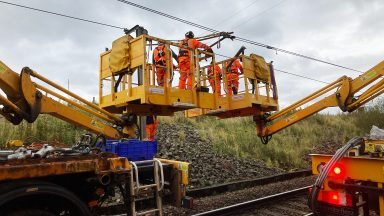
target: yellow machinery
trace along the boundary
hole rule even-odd
[[[9,140],[8,142],[7,140],[6,147],[7,148],[15,148],[23,146],[23,144],[24,144],[22,140]]]
[[[112,112],[116,112],[116,106],[129,113],[133,112],[141,114],[155,113],[161,115],[168,115],[179,110],[186,110],[187,117],[193,117],[203,115],[210,115],[225,118],[241,116],[253,116],[257,128],[257,132],[264,144],[268,142],[273,134],[287,127],[328,107],[338,107],[345,112],[351,112],[378,96],[384,92],[384,80],[380,78],[384,75],[384,62],[381,62],[356,78],[344,76],[282,110],[278,111],[278,101],[276,84],[274,80],[273,68],[272,64],[267,64],[263,58],[253,54],[249,56],[242,54],[220,62],[215,62],[214,56],[202,56],[205,52],[197,50],[191,50],[194,54],[191,59],[191,72],[194,78],[195,85],[192,90],[181,90],[173,87],[171,81],[173,70],[172,65],[167,65],[166,83],[164,87],[155,86],[154,77],[154,66],[148,63],[146,47],[154,41],[164,42],[168,47],[168,51],[173,46],[178,47],[178,45],[145,35],[134,39],[128,39],[130,63],[128,64],[129,72],[122,75],[122,84],[119,90],[113,88],[116,84],[113,72],[107,69],[108,59],[114,48],[101,56],[101,89],[106,81],[110,82],[111,91],[101,95],[100,99],[102,107]],[[383,141],[371,140],[358,140],[363,149],[352,148],[344,154],[339,153],[335,154],[340,157],[347,155],[328,170],[329,176],[314,189],[319,190],[315,199],[316,206],[311,205],[316,215],[369,215],[372,209],[384,216],[383,163]],[[236,95],[227,95],[226,72],[227,65],[235,58],[241,58],[244,72],[240,77],[240,84],[243,90]],[[224,90],[223,94],[211,93],[202,90],[209,87],[207,72],[207,67],[216,63],[223,69],[222,85]],[[332,157],[325,155],[312,155],[312,168],[314,174],[319,174]],[[143,84],[133,87],[132,78],[133,74],[132,70],[137,67],[141,68],[143,75]],[[211,63],[205,65],[200,61],[211,58]],[[262,68],[268,68],[268,73],[261,74]],[[255,86],[253,91],[249,85],[253,82]],[[374,203],[372,208],[369,202]],[[168,53],[169,59],[172,54]]]
[[[314,174],[319,176],[311,192],[310,199],[310,205],[316,216],[317,215],[384,215],[384,192],[383,188],[384,180],[383,169],[384,165],[383,150],[383,146],[384,140],[373,140],[358,138],[354,138],[347,143],[344,147],[340,149],[333,155],[311,154],[313,175]]]
[[[276,111],[278,107],[276,86],[271,79],[272,70],[263,75],[256,75],[261,57],[241,55],[245,74],[241,78],[245,90],[237,95],[215,94],[208,92],[207,62],[216,63],[214,54],[205,51],[183,47],[191,53],[191,63],[190,72],[193,78],[193,88],[187,90],[179,89],[172,84],[175,69],[171,60],[165,67],[167,72],[165,76],[166,81],[164,86],[157,86],[155,82],[155,67],[151,59],[152,49],[158,42],[163,42],[168,49],[167,55],[170,60],[172,54],[171,49],[180,48],[179,44],[147,35],[144,30],[142,35],[134,38],[128,34],[114,41],[111,49],[100,55],[99,105],[92,103],[51,81],[37,72],[27,67],[23,68],[19,75],[0,61],[0,88],[4,94],[0,94],[0,113],[9,121],[16,125],[25,120],[30,123],[34,122],[40,114],[48,114],[70,123],[84,128],[91,132],[109,139],[136,137],[137,116],[154,115],[173,115],[174,112],[197,108],[221,117],[256,115],[265,112]],[[0,151],[0,213],[23,214],[32,208],[38,210],[37,216],[41,213],[58,215],[69,212],[73,215],[88,215],[99,207],[101,201],[112,194],[117,186],[123,195],[127,211],[134,215],[142,215],[148,213],[156,213],[162,216],[161,192],[166,189],[171,195],[171,199],[176,206],[181,206],[181,200],[185,194],[185,187],[188,183],[188,163],[159,159],[149,161],[133,162],[121,157],[101,153],[94,149],[89,149],[85,152],[69,149],[52,150],[51,146],[47,145],[32,155],[30,150],[22,147],[15,151]],[[135,206],[145,192],[154,195],[156,207],[148,212],[137,213]],[[148,169],[141,170],[140,164],[152,168],[154,184],[141,185],[140,179],[148,176]],[[232,38],[229,33],[218,33],[198,38],[202,40],[220,38],[213,45],[226,38]],[[233,59],[228,59],[217,63],[224,68],[224,82],[219,84],[226,88],[226,79],[225,68]],[[251,78],[255,84],[257,90],[252,92],[248,86]],[[38,157],[49,149],[52,151],[47,158]],[[3,154],[12,154],[4,160]],[[266,67],[264,59],[260,62]]]
[[[100,208],[101,203],[109,196],[113,196],[117,186],[123,195],[126,212],[135,215],[144,215],[150,213],[162,214],[162,205],[161,194],[166,190],[174,205],[180,206],[188,181],[188,163],[177,161],[157,159],[146,161],[133,162],[124,157],[118,157],[113,154],[102,153],[96,149],[55,149],[47,145],[32,155],[31,150],[21,147],[15,151],[8,150],[0,152],[0,212],[5,215],[12,214],[17,215],[21,214],[36,215],[46,214],[53,215],[67,214],[72,215],[91,215]],[[199,104],[202,99],[212,95],[198,94],[196,90],[190,91],[181,91],[170,97],[164,97],[159,100],[153,96],[148,77],[143,80],[142,85],[136,88],[130,86],[132,73],[125,70],[114,73],[107,72],[114,67],[109,67],[109,58],[102,58],[110,54],[108,52],[101,55],[100,69],[101,83],[109,80],[118,90],[111,89],[110,95],[104,95],[100,92],[100,105],[94,104],[67,90],[27,67],[23,68],[20,74],[13,71],[0,60],[0,103],[1,107],[0,112],[6,119],[16,125],[25,120],[31,123],[35,121],[40,114],[48,114],[80,127],[109,139],[119,139],[127,137],[136,137],[135,130],[137,122],[137,115],[157,114],[170,115],[175,111],[182,110],[193,104]],[[150,66],[142,55],[146,55],[146,41],[148,36],[144,35],[135,39],[128,36],[122,37],[134,45],[129,48],[134,53],[124,53],[116,61],[128,61],[131,68],[141,68],[137,74],[149,76]],[[154,199],[156,206],[148,211],[138,212],[135,204],[146,199]],[[42,159],[39,153],[48,152],[44,148],[51,149],[50,156]],[[142,181],[151,179],[152,174],[153,184],[143,185]],[[120,77],[120,87],[115,82],[115,75]],[[194,101],[187,98],[195,94]],[[118,48],[111,51],[121,52]],[[144,44],[139,45],[134,41]],[[169,88],[168,92],[174,92]]]
[[[384,73],[384,62],[381,62],[356,78],[342,77],[295,103],[279,111],[276,83],[274,79],[273,66],[266,63],[262,57],[252,54],[248,56],[243,53],[238,53],[235,57],[218,62],[214,61],[216,56],[204,51],[190,49],[191,55],[191,70],[194,85],[191,90],[183,90],[175,88],[172,84],[174,69],[170,61],[167,65],[166,81],[164,86],[156,86],[155,80],[154,67],[149,58],[152,48],[152,43],[161,42],[165,43],[168,50],[181,47],[177,44],[146,35],[135,38],[125,36],[118,40],[123,41],[125,48],[118,48],[119,41],[115,42],[112,50],[101,54],[100,85],[100,107],[113,113],[120,113],[142,115],[154,114],[163,115],[171,115],[176,111],[186,110],[186,115],[190,117],[209,115],[225,118],[241,116],[253,116],[257,129],[258,134],[264,143],[268,142],[273,134],[287,127],[328,107],[338,107],[345,112],[351,112],[384,92],[384,80],[380,79]],[[314,188],[318,191],[315,200],[316,206],[311,205],[317,215],[369,215],[369,209],[375,210],[384,216],[383,163],[382,141],[368,140],[358,142],[364,149],[353,148],[343,154],[339,152],[336,156],[348,155],[335,165],[329,168],[329,176]],[[242,63],[244,72],[239,78],[242,91],[235,95],[227,95],[227,67],[234,58],[240,58]],[[209,93],[206,89],[210,87],[208,83],[207,67],[217,64],[223,69],[222,86],[224,91],[220,93]],[[332,157],[325,155],[312,155],[312,168],[314,174],[319,174]],[[117,53],[124,54],[125,60],[111,67],[116,62],[113,56]],[[168,59],[171,59],[171,52],[167,52]],[[372,209],[368,202],[374,203]],[[249,85],[254,84],[253,90]],[[207,58],[209,63],[204,63]],[[138,81],[133,81],[134,76]],[[123,59],[119,56],[117,60]]]
[[[3,107],[0,112],[5,118],[14,124],[18,124],[23,120],[33,122],[41,114],[46,113],[111,139],[136,136],[134,131],[138,116],[154,115],[172,115],[177,111],[186,111],[187,116],[211,115],[223,118],[242,116],[253,116],[257,126],[257,131],[263,142],[267,144],[272,134],[328,107],[338,106],[343,111],[351,112],[384,92],[384,80],[379,78],[384,74],[384,62],[380,63],[358,77],[354,79],[344,76],[323,88],[286,108],[278,111],[278,102],[277,89],[272,64],[267,63],[262,57],[254,54],[246,55],[240,50],[234,57],[217,62],[214,53],[185,47],[173,42],[151,36],[145,33],[135,38],[128,34],[114,41],[111,49],[100,55],[99,105],[94,104],[65,89],[29,68],[23,68],[20,74],[13,71],[0,61],[0,87],[7,97],[0,95],[0,103]],[[99,181],[95,188],[100,189],[113,183],[118,184],[121,179],[129,180],[131,186],[136,184],[137,188],[131,187],[130,196],[136,197],[135,191],[139,191],[138,176],[135,184],[134,175],[138,170],[135,164],[129,164],[126,159],[113,156],[101,157],[94,156],[69,158],[65,160],[56,159],[52,160],[28,161],[0,164],[0,184],[9,180],[30,180],[35,178],[42,179],[54,176],[71,176],[75,179],[86,173]],[[188,164],[175,161],[155,159],[153,163],[156,174],[162,166],[155,165],[163,163],[168,164],[172,174],[168,176],[176,205],[180,205],[188,180],[187,176]],[[172,82],[176,70],[171,49],[187,48],[190,53],[190,71],[193,81],[192,89],[178,89]],[[155,80],[155,66],[152,60],[152,49],[160,42],[166,45],[167,50],[166,55],[168,59],[166,66],[165,82],[164,86],[157,86]],[[227,68],[237,57],[242,61],[243,71],[239,78],[240,90],[236,95],[227,94]],[[224,92],[209,93],[207,67],[219,64],[223,72],[221,83],[215,83],[223,86]],[[367,160],[359,159],[346,163],[357,167],[353,170],[362,170],[369,166],[382,170],[381,158]],[[379,175],[365,172],[356,174],[376,182],[384,182]],[[211,39],[219,37],[228,38],[231,33],[218,33],[199,38],[201,40]],[[313,163],[317,166],[330,158],[325,156],[314,156]],[[6,192],[0,190],[0,212]],[[134,206],[135,199],[131,199],[131,213],[136,214]],[[366,151],[377,145],[371,141]],[[94,206],[93,201],[86,198],[89,206]],[[19,187],[28,189],[28,184]],[[156,203],[161,206],[157,195]],[[157,180],[156,188],[161,188]],[[32,77],[41,83],[33,82]],[[384,203],[380,197],[380,206]],[[347,175],[354,176],[352,172]],[[382,188],[382,183],[377,186]],[[29,172],[24,171],[28,168]]]
[[[259,81],[257,76],[257,57],[241,55],[245,73],[240,77],[240,81],[245,87],[244,91],[232,96],[211,93],[207,92],[209,86],[207,72],[208,65],[218,63],[223,69],[223,86],[226,91],[226,66],[232,59],[215,62],[215,55],[201,50],[183,47],[191,51],[191,72],[194,84],[191,90],[179,89],[171,84],[175,71],[171,61],[167,61],[164,86],[157,86],[155,82],[155,67],[151,60],[152,48],[159,42],[165,43],[168,59],[172,59],[171,49],[177,49],[181,47],[178,43],[174,43],[147,35],[134,38],[127,35],[120,38],[113,43],[112,49],[101,54],[100,67],[100,87],[99,92],[100,107],[112,113],[132,113],[136,115],[172,115],[176,111],[189,110],[189,116],[209,113],[222,117],[229,117],[255,115],[263,112],[276,111],[278,106],[276,85],[272,82],[269,74]],[[248,84],[252,78],[256,84],[256,91],[252,92]],[[219,36],[214,34],[210,38]]]
[[[266,114],[253,116],[257,126],[258,135],[267,143],[271,135],[307,117],[319,112],[328,107],[338,107],[345,112],[351,112],[380,95],[384,92],[384,80],[380,79],[384,73],[384,60],[356,78],[354,79],[344,76],[329,84],[323,88],[293,104],[277,112],[271,114],[267,113]]]

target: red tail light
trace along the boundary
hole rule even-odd
[[[330,191],[322,191],[324,190],[320,191],[318,197],[318,201],[327,203],[335,205],[346,206],[352,206],[352,195],[344,192]]]
[[[341,173],[341,168],[337,166],[333,168],[335,169],[333,170],[336,175],[342,174]]]
[[[343,165],[339,164],[338,164],[334,165],[334,166],[331,171],[332,172],[332,176],[335,177],[341,178],[344,177],[345,173],[345,169]]]

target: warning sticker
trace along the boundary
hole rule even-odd
[[[362,76],[361,75],[361,80],[364,81],[365,81],[372,78],[373,77],[377,74],[376,70],[371,70],[373,71],[369,71],[369,72]]]
[[[286,119],[285,121],[288,123],[294,120],[299,116],[295,115],[292,115],[292,116]]]
[[[2,65],[4,64],[0,62],[0,73],[4,72],[6,70],[6,66],[4,65]]]

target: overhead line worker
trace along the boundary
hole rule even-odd
[[[209,82],[212,88],[212,91],[218,94],[219,96],[221,93],[221,84],[222,70],[218,64],[215,64],[214,68],[213,66],[213,62],[211,62],[211,64],[208,69],[208,76]]]
[[[227,94],[230,95],[234,95],[238,94],[239,80],[239,75],[242,74],[243,74],[243,68],[241,64],[238,59],[235,59],[232,64],[230,68],[230,71],[227,71],[227,84],[228,90]],[[240,70],[240,74],[239,72]]]
[[[146,134],[147,140],[151,140],[151,141],[155,139],[155,136],[158,123],[157,116],[155,115],[151,115],[153,116],[147,116],[146,119]]]
[[[164,86],[164,77],[166,73],[167,57],[167,49],[164,43],[160,42],[159,42],[158,46],[154,49],[153,54],[153,61],[155,65],[155,71],[157,83],[160,86]]]
[[[178,64],[180,75],[178,87],[180,89],[192,89],[192,72],[190,66],[191,64],[190,60],[191,54],[189,50],[188,49],[180,48],[179,51],[178,60]],[[194,39],[194,34],[192,31],[188,31],[185,35],[185,39],[184,39],[178,44],[181,46],[186,46],[193,49],[201,48],[210,52],[212,52],[212,49],[207,45],[198,41],[198,40]]]

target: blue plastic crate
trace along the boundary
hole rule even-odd
[[[152,160],[153,156],[157,153],[157,141],[155,140],[151,141],[143,141],[146,143],[147,147],[147,153],[151,158]]]
[[[119,143],[118,147],[118,151],[117,153],[119,156],[126,157],[130,160],[134,161],[141,160],[146,160],[146,154],[147,150],[146,149],[146,145],[143,145],[142,141],[138,140],[126,140],[128,141],[123,141]]]
[[[131,139],[127,140],[123,140],[119,141],[115,140],[107,140],[105,148],[103,150],[107,152],[111,152],[116,154],[119,156],[123,157],[127,157],[130,161],[134,161],[147,160],[153,159],[153,157],[157,152],[157,141],[142,141],[135,139]]]
[[[112,141],[112,140],[109,142],[107,141],[105,146],[103,147],[103,151],[108,152],[114,153],[117,154],[118,152],[118,142],[116,141]]]

